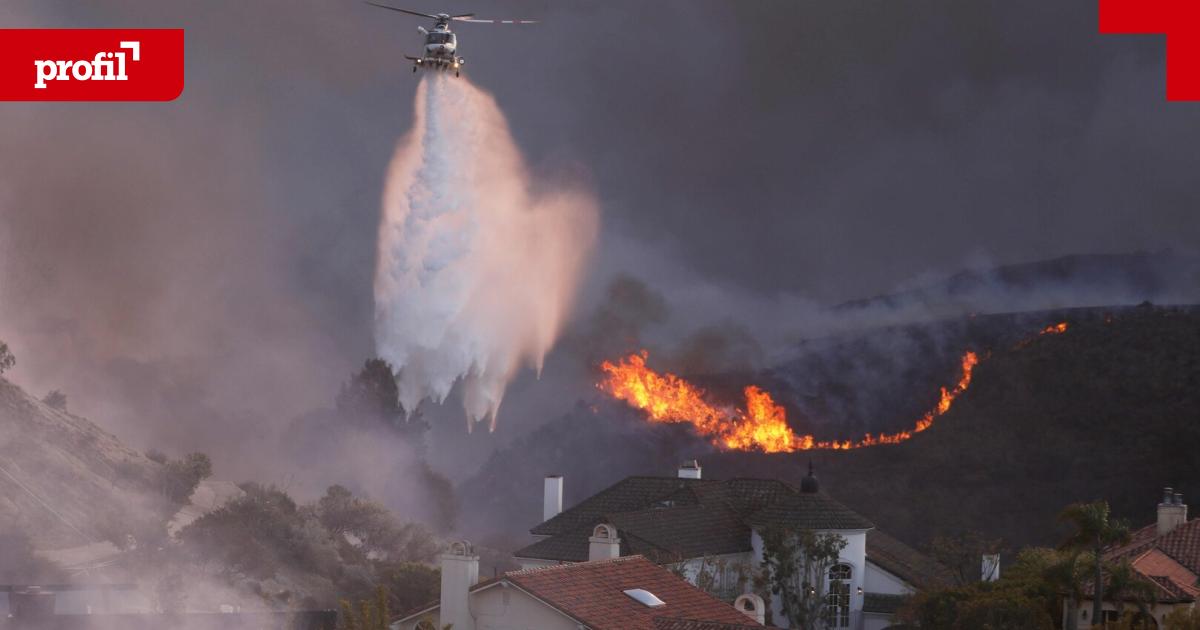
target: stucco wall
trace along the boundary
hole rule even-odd
[[[898,595],[912,594],[915,590],[909,585],[896,576],[868,560],[864,586],[865,592]]]
[[[567,617],[516,588],[499,584],[471,594],[470,606],[475,622],[474,630],[578,630],[578,624]],[[393,630],[414,630],[420,618],[401,624],[393,624]],[[434,622],[438,621],[437,610],[429,616]]]
[[[850,585],[850,608],[852,618],[857,618],[862,614],[864,582],[866,571],[866,530],[818,532],[819,533],[835,533],[846,539],[847,544],[840,554],[839,562],[852,566],[852,573]],[[753,557],[756,567],[761,564],[763,541],[758,531],[754,529],[752,536]],[[786,627],[778,597],[772,597],[770,604],[773,619],[776,627]]]
[[[560,613],[515,588],[498,585],[474,594],[472,598],[472,607],[476,621],[476,630],[577,630],[578,624]]]

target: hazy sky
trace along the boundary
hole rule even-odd
[[[759,0],[754,2],[589,0],[463,1],[447,6],[411,0],[412,8],[543,20],[529,28],[465,24],[457,28],[470,79],[495,94],[532,166],[547,182],[563,176],[588,180],[602,208],[602,233],[586,297],[595,297],[613,272],[629,270],[652,284],[689,292],[699,282],[716,295],[777,297],[783,293],[828,302],[883,292],[915,276],[990,261],[1023,261],[1074,253],[1191,247],[1200,241],[1197,177],[1200,105],[1166,103],[1162,38],[1097,36],[1095,0]],[[371,352],[371,284],[381,181],[396,140],[409,128],[415,80],[401,55],[419,50],[418,20],[348,0],[160,2],[145,0],[8,0],[0,10],[4,27],[182,27],[187,29],[187,81],[183,97],[169,104],[0,104],[0,335],[26,354],[22,376],[38,388],[64,382],[86,391],[84,371],[107,365],[155,376],[212,404],[233,400],[263,414],[254,397],[287,398],[281,416],[332,397],[327,388]]]

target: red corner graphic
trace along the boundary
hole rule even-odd
[[[1200,101],[1200,0],[1099,0],[1099,29],[1101,34],[1157,34],[1166,36],[1167,76],[1167,99],[1171,101]]]

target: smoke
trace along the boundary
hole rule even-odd
[[[417,91],[414,130],[398,145],[384,192],[375,287],[377,351],[399,369],[400,400],[410,413],[424,398],[442,402],[457,381],[463,381],[463,402],[470,422],[489,416],[491,429],[508,383],[523,364],[541,370],[543,360],[559,334],[573,298],[580,274],[595,239],[597,210],[594,200],[574,187],[541,188],[531,179],[494,98],[464,80],[433,74],[422,81]]]

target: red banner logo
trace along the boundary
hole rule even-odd
[[[0,29],[0,100],[15,101],[170,101],[179,97],[184,87],[184,30],[177,29]]]
[[[1158,34],[1166,36],[1167,74],[1167,98],[1171,101],[1200,101],[1200,3],[1195,0],[1099,0],[1099,29],[1102,34]]]

